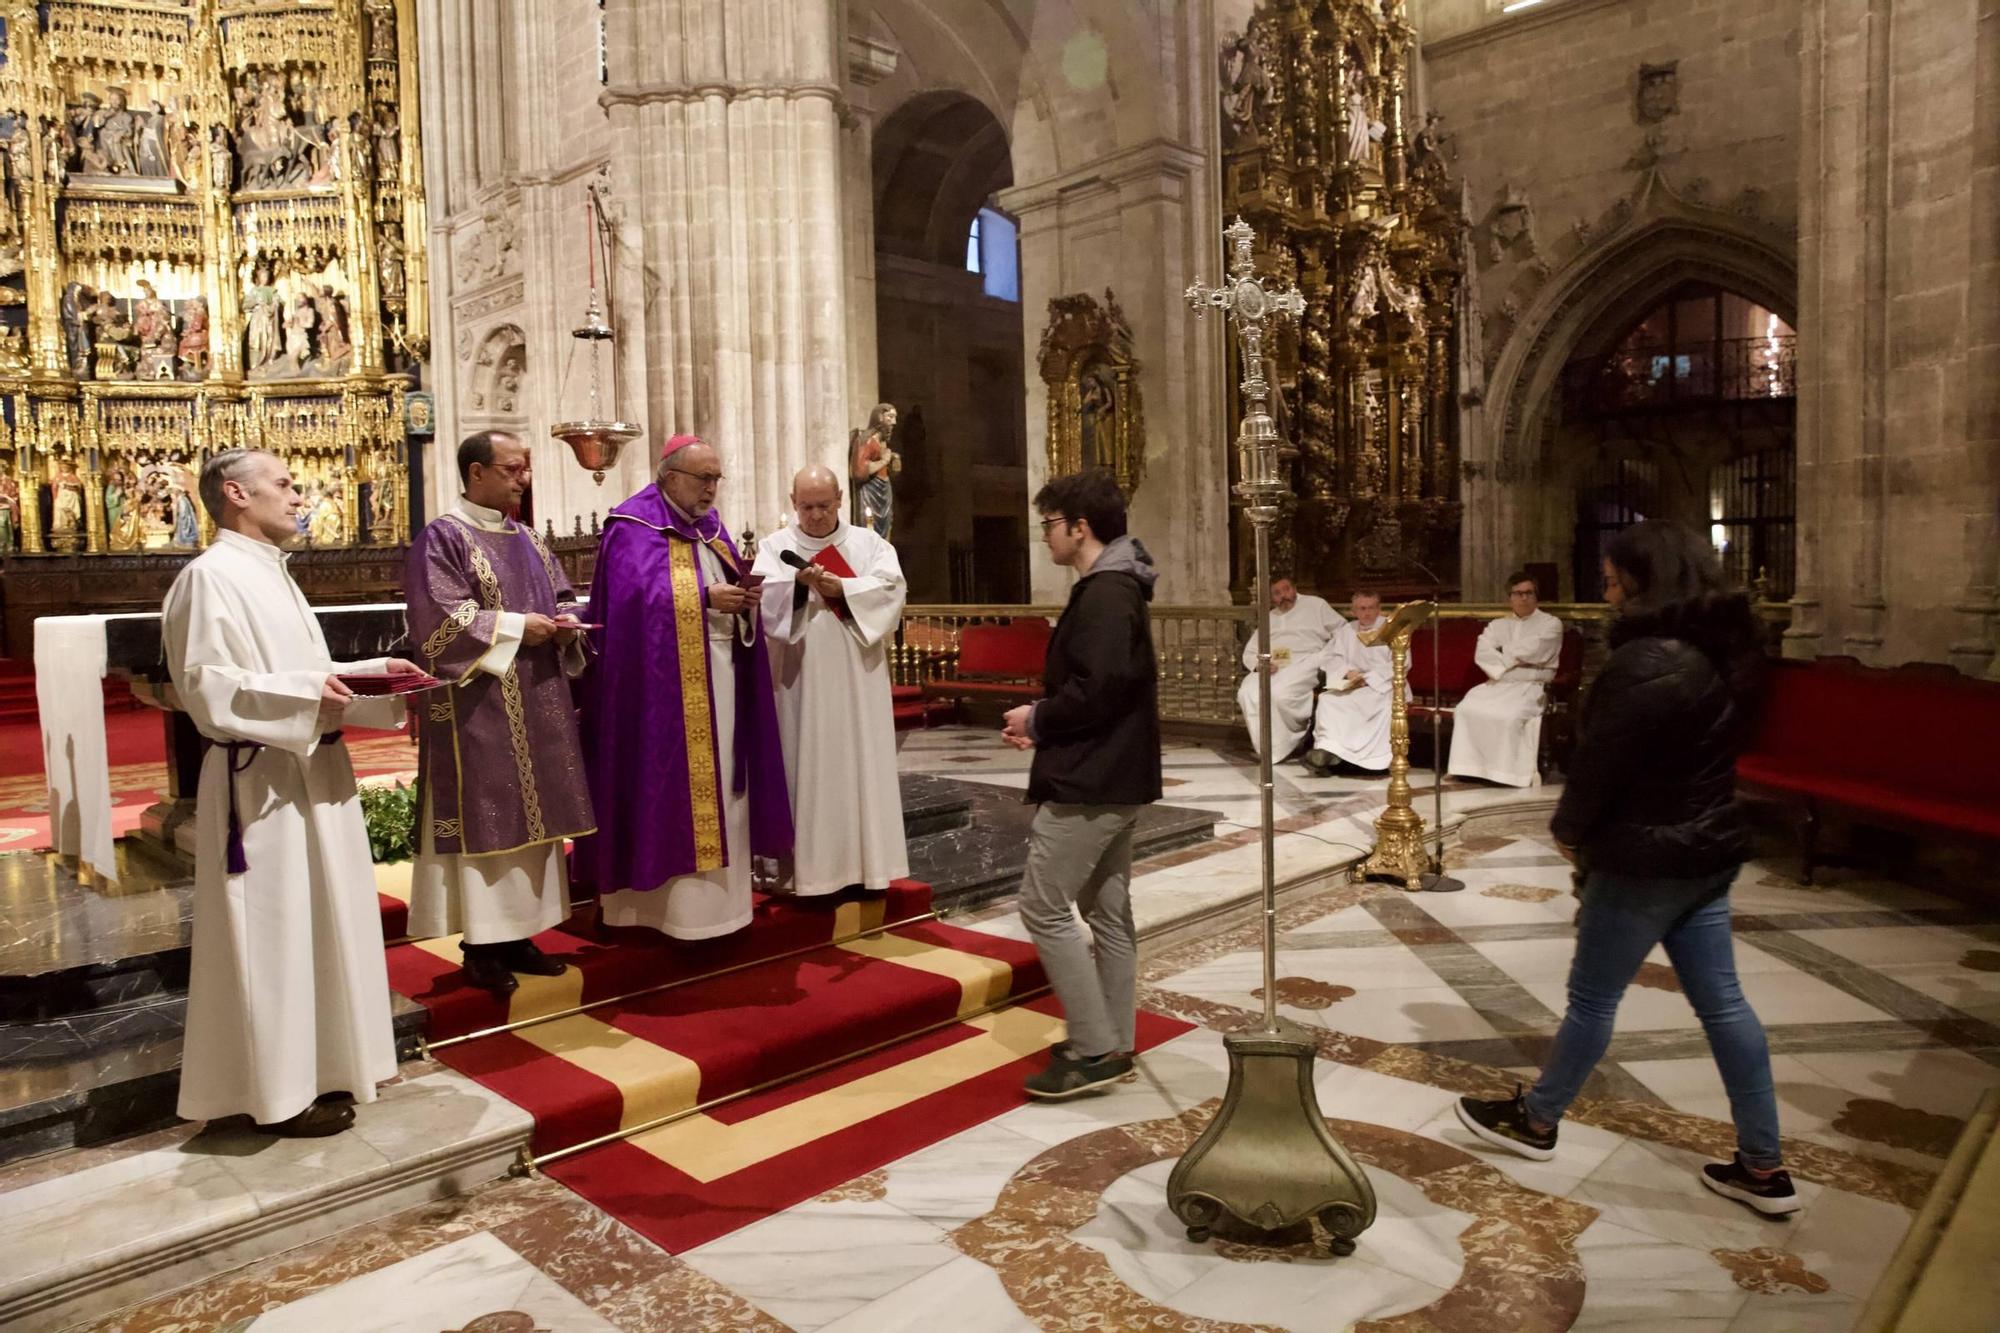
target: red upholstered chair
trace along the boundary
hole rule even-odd
[[[1042,674],[1052,627],[1041,617],[1018,617],[1002,624],[969,624],[959,631],[954,674],[952,679],[925,682],[923,688],[926,699],[982,700],[1011,705],[1040,699]]]

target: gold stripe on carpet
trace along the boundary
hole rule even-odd
[[[580,967],[572,963],[561,976],[549,977],[516,973],[518,988],[509,999],[507,1023],[525,1022],[579,1007],[582,1003],[584,975]],[[415,947],[454,965],[462,964],[463,956],[459,948],[462,935],[453,935],[413,941]]]
[[[882,928],[886,913],[886,898],[879,895],[870,900],[844,902],[838,905],[835,915],[835,922],[831,938],[836,940],[847,936]]]
[[[1013,975],[1011,964],[974,953],[958,951],[919,940],[894,935],[883,935],[844,943],[840,948],[872,959],[894,963],[958,981],[962,989],[959,1014],[969,1014],[1001,1002],[1010,994]]]
[[[407,861],[379,864],[374,867],[375,886],[378,893],[395,899],[407,905],[411,901],[413,862]]]
[[[587,1015],[578,1015],[519,1031],[518,1037],[569,1063],[616,1085],[623,1096],[620,1129],[632,1127],[694,1106],[699,1102],[700,1070],[693,1060]]]
[[[1059,1017],[1024,1008],[1013,1008],[967,1020],[966,1026],[982,1030],[976,1035],[734,1124],[725,1123],[703,1113],[632,1137],[629,1142],[666,1164],[705,1184],[790,1152],[1046,1049],[1061,1038],[1063,1025]]]

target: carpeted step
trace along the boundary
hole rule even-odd
[[[845,945],[767,962],[641,998],[483,1038],[438,1052],[439,1059],[536,1114],[535,1152],[557,1151],[729,1095],[791,1079],[818,1067],[968,1016],[1043,986],[1043,975],[1034,948],[1023,942],[928,922],[903,926]]]
[[[1062,1035],[1059,1005],[1048,995],[1026,1004],[940,1028],[812,1075],[547,1165],[546,1172],[671,1253],[684,1252],[861,1177],[1023,1104],[1022,1081],[1046,1063],[1048,1047]],[[1142,1011],[1137,1017],[1135,1050],[1145,1052],[1190,1030],[1188,1023]]]
[[[516,993],[506,1002],[464,983],[457,937],[400,944],[388,949],[391,988],[427,1007],[431,1016],[428,1038],[436,1042],[509,1022],[520,1022],[685,977],[758,961],[928,913],[932,904],[929,886],[912,881],[895,881],[884,893],[856,896],[841,894],[802,899],[758,896],[751,926],[728,937],[696,943],[675,942],[649,930],[598,931],[586,924],[593,908],[577,913],[560,927],[536,937],[540,948],[573,964],[565,976],[553,978],[523,977]]]

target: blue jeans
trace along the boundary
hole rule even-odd
[[[1765,1170],[1782,1164],[1779,1125],[1765,1032],[1741,991],[1733,961],[1728,892],[1735,869],[1701,879],[1669,879],[1593,873],[1585,881],[1577,924],[1577,944],[1568,982],[1568,1006],[1547,1065],[1524,1101],[1529,1115],[1540,1124],[1557,1123],[1609,1046],[1620,999],[1654,944],[1662,944],[1703,1027],[1729,1098],[1740,1153],[1746,1165]]]

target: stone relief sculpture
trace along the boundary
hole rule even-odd
[[[1269,97],[1269,81],[1246,31],[1225,36],[1220,56],[1224,147],[1232,148],[1253,145],[1258,137],[1259,114]]]

